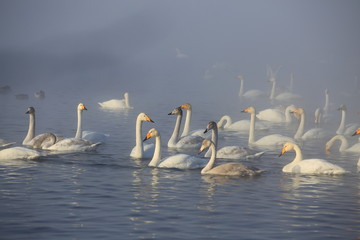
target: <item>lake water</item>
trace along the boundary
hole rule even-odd
[[[334,148],[331,155],[324,152],[325,141],[313,141],[303,145],[304,158],[318,157],[324,158],[345,168],[349,173],[343,176],[290,175],[282,173],[282,167],[293,159],[294,154],[290,152],[279,158],[280,149],[266,152],[260,160],[243,162],[267,171],[257,178],[236,178],[209,176],[202,176],[199,170],[156,169],[147,167],[149,160],[132,159],[128,156],[135,143],[135,120],[139,112],[146,112],[156,123],[143,123],[143,135],[154,126],[161,131],[164,148],[163,157],[175,153],[165,147],[171,134],[176,117],[167,115],[173,108],[187,102],[193,103],[193,114],[192,129],[205,128],[208,121],[217,120],[224,114],[230,114],[234,120],[249,119],[249,115],[239,112],[248,106],[236,98],[227,104],[202,100],[174,98],[168,101],[173,92],[165,93],[159,98],[152,100],[150,95],[142,96],[138,93],[129,97],[135,109],[125,112],[105,112],[98,109],[96,96],[72,97],[71,92],[51,92],[43,101],[35,99],[16,101],[12,95],[1,96],[1,138],[21,144],[28,128],[28,117],[25,113],[28,106],[34,106],[37,112],[37,134],[50,131],[66,136],[74,136],[76,125],[76,105],[82,101],[88,109],[83,115],[83,129],[97,131],[110,134],[108,141],[92,153],[53,154],[36,161],[0,161],[0,227],[1,239],[356,239],[360,238],[360,177],[356,164],[360,154],[341,154]],[[246,147],[248,135],[230,132],[221,132],[220,146],[239,144]],[[280,126],[273,127],[269,133],[276,132],[293,136],[296,127]],[[337,122],[328,127],[335,132]],[[358,138],[352,137],[351,142],[356,142]],[[309,119],[308,126],[312,125]]]

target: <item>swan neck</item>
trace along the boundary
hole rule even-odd
[[[345,129],[346,113],[347,112],[343,109],[342,111],[341,109],[342,113],[341,120],[338,128],[336,132],[336,134],[343,134]]]
[[[255,141],[255,112],[253,113],[251,113],[250,122],[249,137],[248,142],[249,144],[253,144]]]
[[[23,139],[23,144],[25,144],[33,139],[35,135],[35,115],[34,113],[30,113],[29,116],[29,125],[28,132],[24,140]]]
[[[270,97],[271,101],[272,100],[276,97],[275,96],[276,83],[275,79],[272,83],[272,87]]]
[[[82,138],[82,111],[80,110],[78,110],[77,115],[77,129],[76,133],[75,138]]]
[[[292,164],[295,164],[301,161],[302,160],[303,160],[302,152],[300,148],[298,147],[300,146],[295,145],[294,148],[295,153],[295,157],[293,161],[292,160]]]
[[[180,126],[181,125],[182,115],[180,114],[178,115],[177,116],[177,117],[174,129],[172,135],[169,140],[168,145],[171,146],[176,145],[177,141],[178,142]]]
[[[214,144],[212,143],[210,146],[211,152],[211,156],[207,164],[201,171],[202,174],[204,174],[211,170],[213,167],[215,163],[216,157],[216,148]]]
[[[325,96],[325,102],[324,109],[323,109],[326,114],[328,114],[329,108],[329,95],[326,91]]]
[[[186,115],[184,127],[183,131],[181,135],[181,137],[188,135],[190,130],[190,125],[192,113],[192,110],[190,109],[188,109]]]
[[[240,81],[240,85],[239,96],[242,97],[243,96],[244,86],[243,87],[244,84],[242,78]]]
[[[129,96],[127,94],[124,96],[125,102],[126,107],[130,107],[129,102]]]
[[[302,113],[300,117],[300,121],[296,134],[294,136],[295,139],[300,139],[303,135],[304,131],[305,117],[305,113]]]
[[[155,148],[152,160],[150,162],[148,165],[148,166],[153,167],[157,167],[159,165],[161,158],[161,137],[159,134],[155,139]]]
[[[349,143],[347,139],[343,136],[341,135],[337,135],[335,136],[330,140],[329,140],[327,144],[326,143],[328,149],[330,149],[334,143],[338,140],[341,142],[339,149],[340,153],[341,151],[345,151],[349,146]]]
[[[142,120],[138,117],[136,121],[136,143],[135,148],[136,146],[136,151],[140,152],[140,159],[143,155],[143,142],[141,134],[142,136]]]

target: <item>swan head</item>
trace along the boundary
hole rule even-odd
[[[267,81],[272,83],[276,82],[276,78],[274,76],[270,76],[272,77],[269,77]]]
[[[190,103],[188,103],[181,105],[180,108],[183,109],[188,110],[192,110],[192,107]]]
[[[182,111],[181,107],[178,107],[174,109],[167,115],[182,115]]]
[[[360,128],[356,130],[352,136],[359,135],[360,133]]]
[[[206,129],[205,129],[204,133],[206,133],[211,130],[214,129],[218,128],[217,127],[217,123],[213,121],[210,121],[207,125]]]
[[[301,115],[301,114],[305,113],[304,112],[303,108],[297,108],[296,110],[292,111],[292,113]]]
[[[125,92],[124,94],[124,98],[128,98],[129,95],[128,92]]]
[[[78,108],[76,108],[80,111],[85,110],[87,110],[87,109],[83,103],[79,103]]]
[[[241,75],[237,75],[236,78],[237,78],[241,81],[245,80],[243,79],[245,78]]]
[[[159,130],[158,132],[155,128],[153,128],[149,130],[145,137],[143,141],[145,141],[153,137],[161,136],[160,135]]]
[[[346,105],[342,104],[341,104],[338,109],[340,111],[344,110],[345,112],[347,110]]]
[[[35,111],[34,107],[28,107],[27,110],[26,114],[31,114],[35,113]]]
[[[279,157],[286,153],[286,152],[290,151],[294,149],[295,144],[291,142],[287,142],[285,143],[284,143],[283,147],[279,156]]]
[[[138,119],[142,120],[140,121],[145,121],[154,123],[154,122],[148,115],[144,113],[141,113],[138,115]]]
[[[241,111],[242,112],[249,113],[253,114],[251,113],[255,113],[255,108],[251,106],[252,107],[249,107]]]
[[[211,144],[215,144],[210,140],[206,139],[204,139],[200,148],[199,153],[203,152],[203,151],[211,146]]]

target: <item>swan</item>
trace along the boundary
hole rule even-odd
[[[271,122],[280,123],[284,122],[288,123],[292,122],[291,112],[295,110],[296,109],[294,105],[290,105],[286,107],[285,111],[283,111],[279,109],[273,109],[271,108],[260,111],[256,116],[259,120]]]
[[[149,116],[144,113],[139,113],[136,120],[136,127],[135,131],[136,135],[136,143],[135,147],[131,150],[130,156],[134,158],[150,158],[152,157],[154,152],[155,146],[154,144],[148,144],[144,145],[143,143],[142,134],[142,123],[145,121],[154,123],[154,122]]]
[[[3,139],[0,139],[0,148],[6,148],[15,144],[17,142],[9,142]]]
[[[155,138],[155,150],[152,159],[148,165],[150,167],[168,168],[187,169],[193,169],[202,168],[206,165],[207,161],[206,159],[200,158],[185,154],[178,154],[162,159],[161,158],[161,139],[160,132],[158,131],[154,128],[153,128],[148,131],[144,140],[145,141],[151,138]]]
[[[192,130],[194,131],[189,132],[190,130],[190,126],[192,114],[192,105],[189,103],[187,103],[180,106],[181,109],[185,109],[187,113],[186,114],[185,122],[182,134],[181,133],[181,137],[183,137],[187,135],[191,135],[195,136],[206,137],[204,134],[202,129],[196,130]]]
[[[217,153],[216,148],[214,143],[210,140],[205,139],[202,143],[200,150],[200,152],[204,151],[205,149],[210,148],[212,153],[210,159],[206,165],[201,171],[201,174],[206,175],[204,174],[215,175],[236,176],[240,176],[244,177],[249,176],[253,176],[260,175],[260,174],[265,171],[258,169],[254,167],[248,167],[240,163],[227,163],[219,165],[214,167],[215,162]]]
[[[238,146],[226,146],[219,149],[217,149],[218,139],[218,128],[216,122],[212,121],[210,121],[207,125],[206,130],[205,128],[205,133],[211,130],[212,130],[212,137],[211,139],[215,146],[215,148],[217,152],[216,156],[217,158],[232,159],[249,159],[260,158],[264,153],[265,152],[256,153],[252,151],[249,149]],[[206,152],[205,157],[210,157],[212,149],[210,147],[209,150]]]
[[[217,123],[218,128],[224,130],[230,130],[245,131],[249,131],[250,125],[250,121],[248,120],[242,120],[234,122],[232,120],[230,116],[226,115],[223,115]],[[270,126],[267,124],[263,122],[258,122],[255,127],[256,130],[260,131],[264,131],[269,130]]]
[[[126,91],[126,93],[124,93],[124,99],[114,99],[97,103],[99,104],[101,108],[106,109],[114,110],[123,109],[132,109],[134,108],[129,105],[129,95]]]
[[[340,152],[360,152],[360,143],[357,143],[350,147],[349,148],[349,143],[347,139],[342,135],[336,135],[330,139],[326,144],[325,148],[326,152],[328,152],[335,142],[338,140],[341,142],[339,149]]]
[[[271,76],[268,81],[272,83],[272,86],[270,96],[270,100],[283,101],[288,101],[300,99],[301,97],[300,95],[292,93],[293,92],[284,92],[277,95],[276,94],[276,80],[275,76]]]
[[[258,98],[264,97],[265,95],[266,94],[262,91],[256,89],[252,90],[247,90],[249,91],[244,92],[244,79],[242,75],[238,75],[237,77],[240,81],[240,85],[239,96],[240,97],[248,99],[254,100]]]
[[[329,175],[338,174],[343,174],[347,172],[344,169],[323,159],[303,159],[302,154],[300,147],[296,144],[292,142],[288,142],[284,144],[284,145],[279,156],[282,156],[286,152],[293,150],[295,151],[295,157],[293,161],[283,167],[282,171],[288,173],[292,173],[313,174],[331,174]]]
[[[251,106],[241,112],[250,113],[251,116],[250,123],[249,137],[248,141],[249,145],[255,145],[259,146],[272,148],[281,145],[285,142],[290,141],[294,141],[292,138],[288,137],[278,134],[274,134],[263,137],[255,142],[255,117],[256,113],[255,108]]]
[[[323,129],[319,128],[315,128],[311,129],[304,133],[305,117],[305,113],[303,109],[301,108],[299,108],[292,112],[300,115],[300,122],[297,130],[294,136],[295,139],[307,140],[312,139],[321,139],[327,137],[327,135],[325,131]]]
[[[36,124],[35,115],[35,108],[33,107],[28,107],[27,110],[26,114],[29,114],[29,125],[28,132],[24,139],[21,145],[32,146],[33,144],[37,139],[42,137],[45,133],[35,136],[35,128]]]
[[[345,125],[346,119],[346,113],[347,109],[345,105],[343,104],[337,109],[342,112],[341,119],[341,120],[338,128],[336,132],[336,134],[349,135],[350,135],[360,127],[360,125],[355,123]]]
[[[177,117],[174,129],[172,134],[168,142],[168,147],[173,148],[199,148],[201,144],[203,138],[199,136],[195,136],[189,135],[182,137],[179,138],[179,133],[182,117],[182,110],[179,106],[178,108],[172,109],[174,110],[167,115],[176,115]]]
[[[44,154],[34,150],[23,147],[14,147],[10,148],[4,149],[0,151],[0,160],[8,160],[23,159],[32,160],[37,159],[43,156],[45,156]]]

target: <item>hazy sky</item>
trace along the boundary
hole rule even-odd
[[[334,88],[346,82],[352,89],[355,85],[355,76],[359,75],[360,63],[360,1],[354,0],[307,0],[303,1],[281,0],[251,0],[247,1],[217,0],[183,0],[179,1],[157,0],[104,0],[0,0],[0,63],[2,67],[0,78],[1,85],[12,83],[17,84],[25,80],[39,84],[50,79],[63,80],[67,79],[81,83],[101,78],[104,83],[114,83],[115,79],[121,79],[123,85],[134,91],[136,85],[150,86],[153,81],[176,81],[203,77],[203,73],[209,69],[223,81],[229,81],[229,88],[237,82],[231,77],[235,74],[242,74],[249,79],[258,79],[247,85],[256,86],[266,78],[265,73],[266,63],[275,66],[283,66],[279,74],[279,81],[285,82],[292,71],[302,82],[318,82],[313,85],[316,89],[323,89],[322,83],[334,83]],[[190,57],[186,59],[176,59],[176,47]]]

